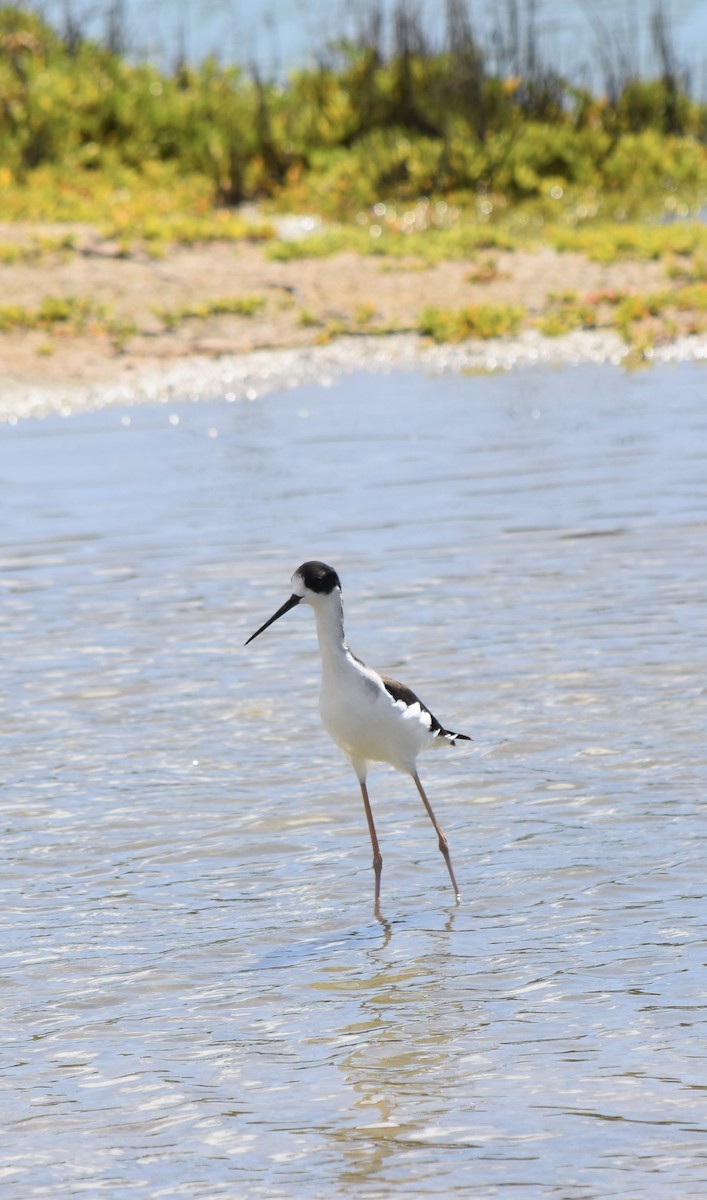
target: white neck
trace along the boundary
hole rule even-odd
[[[347,650],[344,631],[343,618],[343,606],[340,593],[336,589],[322,602],[313,605],[314,609],[323,671],[339,662],[346,656]]]

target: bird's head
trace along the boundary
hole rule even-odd
[[[303,563],[294,573],[291,578],[292,596],[245,642],[246,646],[274,622],[295,606],[302,602],[309,604],[316,608],[338,590],[341,594],[341,584],[335,569],[322,562],[314,560]]]

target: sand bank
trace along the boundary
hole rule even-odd
[[[620,362],[628,349],[612,328],[578,331],[562,337],[546,337],[528,327],[516,338],[435,346],[413,333],[425,305],[456,308],[477,304],[519,304],[533,317],[542,315],[558,293],[571,291],[580,297],[622,291],[644,294],[666,286],[664,266],[656,262],[594,263],[576,254],[558,254],[551,250],[496,252],[480,257],[494,266],[482,281],[470,262],[445,262],[423,267],[414,261],[341,254],[329,259],[270,260],[262,246],[247,243],[176,247],[160,260],[138,252],[127,257],[88,228],[73,227],[77,250],[0,265],[1,301],[33,310],[47,297],[85,297],[134,327],[120,345],[105,330],[88,328],[81,333],[30,329],[0,333],[0,421],[147,402],[214,397],[253,398],[270,390],[331,379],[342,371],[402,369],[488,371],[543,363]],[[165,322],[163,314],[226,297],[257,297],[260,307],[253,315],[222,314]],[[675,338],[652,351],[654,361],[706,357],[707,339],[677,331]],[[0,242],[30,243],[38,228],[13,225],[0,227]],[[330,337],[336,327],[359,330],[356,335]]]

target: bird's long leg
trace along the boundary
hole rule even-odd
[[[412,776],[438,837],[439,847],[445,860],[453,888],[457,905],[462,901],[454,872],[451,860],[447,839],[435,816],[432,808],[416,771],[413,771]]]
[[[366,814],[373,852],[373,867],[375,875],[375,909],[378,913],[380,900],[380,890],[382,867],[382,859],[365,780],[359,779]]]

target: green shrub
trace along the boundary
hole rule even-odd
[[[504,70],[461,22],[448,50],[439,53],[426,44],[411,15],[398,18],[399,36],[391,49],[377,44],[343,44],[327,64],[294,73],[285,86],[269,83],[213,60],[165,72],[148,63],[134,63],[85,38],[62,39],[37,17],[22,8],[0,8],[0,187],[11,192],[18,183],[35,193],[43,186],[53,197],[44,207],[69,219],[83,219],[79,213],[120,207],[120,178],[179,180],[171,201],[176,212],[184,181],[198,181],[209,206],[270,197],[295,207],[314,205],[330,215],[346,218],[384,199],[413,203],[421,195],[494,196],[499,205],[533,204],[544,219],[567,210],[569,220],[583,220],[571,197],[592,189],[629,215],[664,200],[707,191],[707,106],[692,100],[683,84],[666,73],[656,81],[626,78],[612,100],[591,96],[528,54],[519,67]],[[21,206],[11,194],[10,212]]]
[[[483,304],[456,310],[431,307],[424,309],[420,314],[418,322],[418,330],[422,335],[429,336],[438,343],[449,342],[458,342],[472,338],[486,339],[508,336],[516,333],[526,314],[523,308],[515,306]]]

